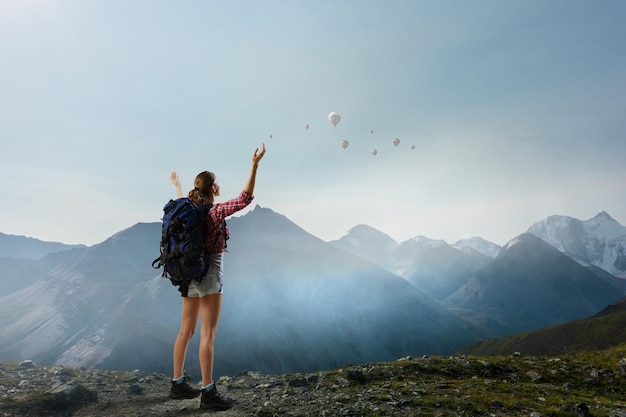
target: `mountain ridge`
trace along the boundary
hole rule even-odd
[[[411,354],[449,353],[470,341],[478,340],[482,331],[464,322],[401,278],[374,264],[340,250],[305,231],[287,218],[268,209],[258,208],[228,221],[231,233],[224,264],[225,286],[219,333],[216,343],[215,375],[236,373],[248,368],[271,373],[326,369],[351,363],[393,359]],[[91,247],[48,255],[47,260],[54,266],[31,285],[0,300],[0,357],[11,360],[33,359],[45,363],[76,367],[133,368],[168,372],[171,366],[171,348],[179,326],[180,294],[150,264],[157,255],[161,231],[161,223],[138,223]],[[197,356],[197,339],[196,335],[189,347],[189,358]],[[188,369],[198,369],[190,358]]]
[[[623,296],[624,292],[539,238],[528,232],[508,241],[494,261],[478,271],[468,280],[466,284],[443,301],[444,305],[462,311],[464,315],[474,315],[480,319],[486,315],[502,324],[499,336],[527,331],[581,318],[593,314]]]
[[[75,245],[66,244],[58,242],[43,241],[35,238],[17,235],[5,234],[0,231],[0,258],[6,257],[20,259],[40,259],[50,253],[85,247],[86,245],[79,244]]]
[[[313,236],[283,215],[258,205],[244,215],[228,219],[232,233],[224,263],[226,281],[218,350],[228,353],[216,362],[217,372],[232,373],[242,369],[258,369],[265,372],[284,372],[295,369],[326,369],[351,363],[413,355],[451,352],[477,340],[526,329],[515,324],[543,326],[574,319],[600,311],[626,291],[613,285],[622,282],[608,273],[587,269],[530,232],[510,240],[494,259],[470,247],[449,245],[444,241],[419,236],[400,243],[364,224],[353,229],[351,248],[363,247],[370,251],[369,259]],[[178,293],[149,265],[158,254],[161,223],[138,223],[93,246],[51,253],[34,262],[44,269],[34,271],[33,283],[0,299],[0,355],[31,355],[34,359],[74,366],[131,367],[169,369],[171,345],[179,323]],[[390,267],[401,267],[407,276],[396,275],[373,258],[380,245],[394,249],[383,259]],[[488,274],[495,269],[513,280],[496,280]],[[500,301],[493,289],[503,285],[507,297]],[[508,255],[526,246],[526,251],[517,257]],[[193,340],[189,352],[191,358],[198,352]],[[515,309],[521,306],[529,312],[527,318]],[[580,281],[575,286],[570,283],[572,275]],[[579,284],[593,282],[593,289]],[[532,255],[541,247],[542,256]],[[551,296],[548,302],[540,289]],[[363,239],[371,246],[357,244]],[[532,305],[534,298],[544,301]],[[537,277],[550,278],[542,283]],[[526,281],[533,283],[528,292]],[[485,243],[475,239],[473,245]]]

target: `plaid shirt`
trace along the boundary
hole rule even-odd
[[[225,223],[226,218],[236,212],[241,210],[250,204],[254,197],[243,190],[238,197],[222,203],[215,203],[211,208],[207,216],[207,220],[204,226],[205,242],[205,253],[209,254],[213,254],[225,252],[226,244],[229,234],[229,230]]]

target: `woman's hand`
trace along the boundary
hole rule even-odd
[[[266,144],[262,143],[262,148],[260,152],[258,148],[256,148],[253,155],[252,160],[254,166],[257,166],[259,162],[263,157],[266,151],[265,145]]]
[[[175,186],[178,198],[179,198],[183,197],[181,185],[179,178],[176,172],[172,171],[170,175],[170,179],[171,183]]]
[[[173,185],[177,187],[181,185],[177,173],[174,171],[172,171],[170,175],[170,180]]]
[[[257,168],[259,162],[263,157],[266,151],[265,145],[263,142],[261,150],[260,152],[258,147],[255,150],[252,159],[252,167],[247,181],[244,187],[244,191],[251,195],[253,194],[255,185]]]

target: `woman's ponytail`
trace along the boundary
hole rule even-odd
[[[213,186],[215,182],[215,175],[211,172],[207,171],[203,171],[197,175],[194,181],[194,188],[188,194],[188,198],[193,202],[199,205],[207,205],[213,202]]]

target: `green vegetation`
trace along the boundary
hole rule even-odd
[[[526,333],[518,334],[497,339],[486,340],[464,348],[461,353],[481,355],[507,355],[517,351],[531,355],[562,355],[568,352],[579,351],[588,351],[603,350],[626,343],[626,333],[622,330],[626,328],[626,311],[620,311],[607,315],[579,320]]]
[[[576,411],[576,407],[587,407],[595,417],[612,417],[616,408],[626,412],[626,371],[616,365],[626,356],[626,343],[619,346],[602,351],[570,353],[560,357],[492,356],[435,357],[424,359],[407,359],[385,364],[372,364],[362,367],[364,381],[350,384],[339,389],[348,399],[370,390],[377,393],[368,400],[370,408],[375,405],[403,401],[417,415],[433,415],[442,416],[449,412],[453,415],[511,415],[528,416],[532,412],[539,412],[543,416],[563,416]],[[346,376],[337,371],[333,375],[325,378],[330,389],[334,378]]]

